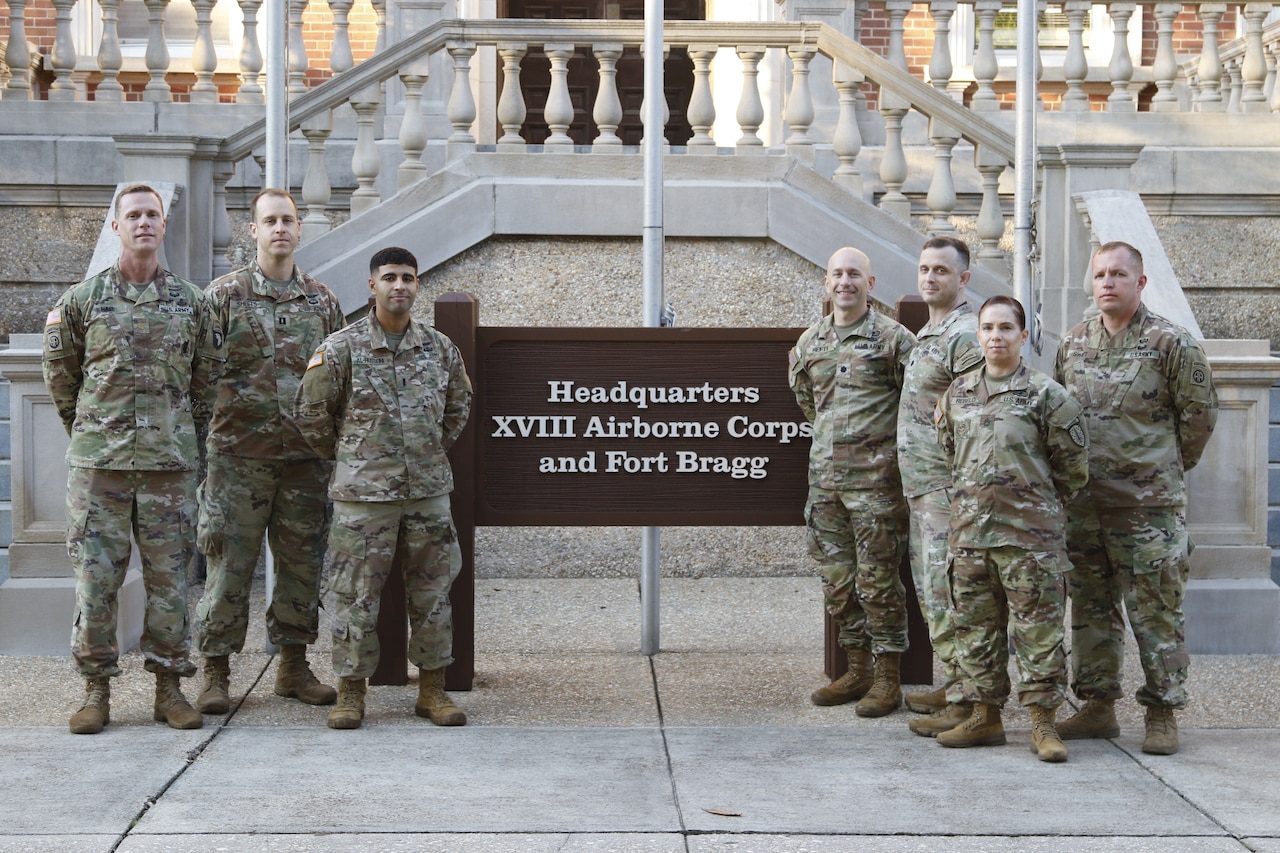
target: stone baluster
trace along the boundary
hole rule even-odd
[[[228,252],[233,240],[232,229],[226,202],[226,186],[236,172],[235,164],[226,160],[213,160],[211,173],[213,193],[212,254],[212,277],[216,279],[232,271]]]
[[[1089,68],[1083,44],[1083,30],[1092,5],[1091,0],[1067,0],[1064,6],[1068,24],[1068,46],[1064,60],[1063,69],[1066,87],[1061,106],[1063,112],[1087,112],[1090,108],[1089,98],[1083,87]]]
[[[928,229],[932,234],[954,234],[955,228],[949,217],[956,207],[957,198],[952,169],[952,152],[959,139],[959,133],[949,125],[935,118],[931,118],[929,124],[929,138],[934,147],[934,174],[927,193],[926,202],[932,214]]]
[[[999,181],[1008,164],[1002,155],[990,152],[986,146],[977,145],[974,152],[975,167],[980,174],[982,186],[982,200],[976,223],[976,230],[982,245],[977,255],[978,260],[1003,272],[1005,256],[998,246],[1005,233],[1005,219],[1001,206],[999,191]]]
[[[350,103],[356,114],[357,137],[352,159],[352,170],[359,186],[353,191],[350,201],[351,216],[355,217],[378,204],[382,199],[374,184],[382,166],[376,143],[376,114],[381,103],[380,85],[371,85],[351,98]]]
[[[1233,58],[1224,64],[1224,70],[1228,79],[1227,102],[1226,111],[1232,113],[1241,112],[1241,98],[1242,84],[1241,59]]]
[[[861,198],[863,191],[862,176],[856,164],[862,145],[862,140],[858,120],[858,96],[865,78],[863,74],[838,59],[833,61],[833,82],[838,94],[839,111],[837,123],[832,140],[832,148],[838,162],[832,180],[856,197]]]
[[[1111,3],[1108,8],[1112,23],[1114,42],[1112,55],[1109,66],[1109,76],[1113,90],[1108,99],[1108,109],[1112,112],[1136,112],[1137,104],[1130,91],[1128,85],[1133,76],[1133,64],[1128,45],[1129,22],[1136,9],[1136,3]]]
[[[170,0],[144,0],[148,13],[148,36],[145,54],[145,61],[150,78],[145,87],[142,97],[144,101],[155,102],[168,102],[172,100],[171,88],[166,80],[170,59],[164,28],[165,13]]]
[[[218,0],[192,0],[196,15],[197,34],[193,48],[192,65],[196,80],[191,90],[190,103],[218,103],[219,98],[217,88],[212,79],[217,68],[217,58],[212,35],[211,13]]]
[[[902,191],[908,172],[902,140],[902,122],[910,107],[909,101],[881,87],[879,94],[879,108],[885,124],[885,140],[880,167],[880,179],[886,189],[879,202],[880,208],[908,221],[910,214],[910,201]],[[885,8],[889,18],[889,46],[887,59],[895,66],[906,72],[907,67],[903,37],[903,21],[912,8],[911,0],[886,0]]]
[[[381,51],[386,45],[386,0],[371,0],[371,4],[375,11],[376,23],[376,29],[375,52]]]
[[[763,142],[758,135],[758,130],[764,119],[764,111],[759,89],[759,64],[765,54],[764,48],[739,46],[736,50],[738,56],[742,63],[742,90],[736,113],[736,118],[742,134],[735,147],[737,154],[765,154]]]
[[[1273,113],[1280,112],[1280,79],[1272,87],[1270,102],[1270,108]],[[1280,64],[1280,42],[1272,46],[1272,56],[1276,58],[1278,67]],[[1278,70],[1276,75],[1280,76],[1280,70]]]
[[[445,47],[452,60],[453,76],[450,96],[447,106],[447,115],[453,130],[446,144],[448,160],[453,160],[474,151],[477,143],[470,129],[477,116],[477,110],[471,87],[470,62],[477,49],[475,42],[455,40],[449,40]]]
[[[934,23],[934,42],[929,65],[930,82],[938,91],[945,92],[953,72],[953,64],[950,49],[950,24],[957,7],[957,0],[931,0],[929,7]]]
[[[574,108],[568,92],[567,79],[567,64],[576,51],[572,43],[544,44],[544,51],[550,62],[550,88],[544,110],[544,118],[549,130],[549,135],[544,144],[544,151],[572,153],[573,139],[566,133],[574,118]]]
[[[303,33],[303,16],[308,0],[288,0],[288,38],[287,53],[288,81],[287,89],[290,99],[306,92],[305,80],[308,69],[308,60]]]
[[[326,0],[333,16],[333,38],[330,53],[330,70],[336,75],[346,71],[354,67],[354,59],[350,43],[349,28],[349,13],[354,4],[354,0]]]
[[[663,92],[661,104],[662,108],[662,122],[663,138],[662,143],[664,147],[670,144],[665,135],[665,129],[670,117],[669,105],[666,100],[665,92]],[[665,63],[669,57],[670,47],[664,44],[663,49],[663,61],[665,69]],[[640,114],[642,119],[646,113],[646,108],[647,98],[642,98]],[[641,55],[643,58],[644,52],[644,48],[641,44]]]
[[[1203,33],[1201,54],[1197,70],[1197,74],[1200,90],[1195,103],[1195,110],[1199,112],[1223,112],[1227,108],[1222,98],[1220,89],[1223,70],[1219,50],[1219,24],[1227,8],[1225,3],[1202,4],[1198,7]]]
[[[978,43],[974,58],[973,71],[977,86],[971,101],[971,108],[976,111],[994,111],[1000,108],[999,98],[994,90],[994,82],[999,72],[999,65],[994,46],[994,29],[996,17],[1004,5],[1002,0],[976,0],[974,8],[977,21]],[[1077,2],[1087,2],[1087,0],[1077,0]]]
[[[55,11],[55,39],[51,57],[52,68],[55,78],[49,88],[48,101],[71,101],[76,99],[77,87],[73,79],[77,57],[72,32],[72,10],[77,0],[53,0]]]
[[[1173,45],[1174,22],[1182,8],[1180,3],[1157,3],[1154,8],[1154,13],[1157,20],[1157,47],[1153,65],[1153,75],[1157,90],[1151,101],[1150,109],[1154,112],[1169,111],[1180,111],[1181,107],[1174,90],[1178,69],[1178,64]]]
[[[616,132],[623,118],[623,111],[617,88],[617,63],[624,49],[623,43],[599,43],[592,46],[593,53],[597,60],[599,69],[599,87],[592,115],[599,131],[592,145],[592,151],[597,154],[619,151],[622,143]]]
[[[1267,105],[1267,110],[1271,111],[1271,103],[1275,90],[1276,72],[1277,66],[1275,53],[1264,45],[1263,51],[1267,69],[1267,73],[1263,88],[1263,92]]]
[[[1246,50],[1241,70],[1243,88],[1240,101],[1240,111],[1245,112],[1269,112],[1268,98],[1264,90],[1267,74],[1266,52],[1263,44],[1262,31],[1265,19],[1272,10],[1272,5],[1268,3],[1246,3],[1243,8],[1243,13],[1246,23]]]
[[[716,154],[715,142],[710,132],[715,122],[716,115],[714,101],[710,85],[710,65],[718,53],[718,46],[707,44],[691,44],[687,49],[694,66],[694,82],[687,115],[693,134],[687,145],[687,153],[692,154]]]
[[[497,118],[504,134],[497,140],[497,148],[501,151],[524,151],[526,144],[520,133],[527,112],[520,82],[520,64],[527,51],[527,43],[497,43],[497,51],[503,62],[503,84],[497,107]]]
[[[31,99],[33,92],[30,80],[31,57],[25,30],[25,11],[28,0],[9,0],[9,35],[4,54],[4,60],[10,71],[11,75],[5,85],[6,97],[16,100]]]
[[[103,78],[95,88],[94,101],[119,102],[123,101],[123,88],[117,79],[122,65],[121,46],[118,31],[118,8],[121,0],[98,0],[102,10],[102,33],[97,57],[99,70]]]
[[[301,225],[301,238],[304,243],[326,233],[332,228],[325,211],[331,198],[331,185],[325,154],[327,141],[332,131],[332,111],[321,111],[301,124],[301,131],[307,142],[307,164],[301,190],[302,199],[306,209]]]
[[[241,84],[237,92],[237,103],[258,105],[264,103],[264,93],[259,80],[264,63],[258,36],[257,16],[263,0],[237,0],[242,13],[243,33],[239,58],[239,72]]]
[[[398,139],[404,156],[397,173],[397,189],[402,189],[427,177],[430,171],[421,158],[428,142],[427,124],[422,112],[423,89],[429,78],[429,57],[423,56],[404,64],[399,71],[399,78],[405,90],[404,115]]]
[[[785,142],[787,152],[805,162],[812,163],[814,159],[814,143],[808,131],[815,117],[815,110],[810,85],[810,62],[817,51],[815,47],[807,45],[794,45],[787,48],[787,53],[792,62],[792,83],[784,113],[784,120],[790,128],[790,133]]]

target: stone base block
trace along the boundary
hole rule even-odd
[[[75,607],[75,578],[12,578],[0,585],[0,655],[69,655],[71,626]],[[127,574],[119,594],[119,614],[117,630],[117,640],[122,653],[138,647],[142,631],[145,606],[145,595],[141,572],[132,568]]]
[[[1280,654],[1280,587],[1268,579],[1194,579],[1189,582],[1184,605],[1188,651],[1194,654]]]

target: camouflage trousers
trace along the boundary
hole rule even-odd
[[[948,571],[948,544],[951,514],[949,489],[940,489],[907,499],[910,516],[909,552],[913,579],[917,595],[933,648],[942,664],[946,686],[950,688],[958,682],[961,673],[956,662],[952,601]],[[960,701],[958,693],[951,701]]]
[[[1136,693],[1139,704],[1183,709],[1188,701],[1185,686],[1190,659],[1186,649],[1183,601],[1190,573],[1189,548],[1184,509],[1177,507],[1128,508],[1071,506],[1068,515],[1068,547],[1074,568],[1068,579],[1072,622],[1072,689],[1079,698],[1118,699],[1122,694],[1120,683],[1126,612],[1136,640],[1146,683]]]
[[[206,588],[196,610],[194,637],[196,651],[207,658],[243,651],[247,630],[252,578],[266,533],[274,560],[274,585],[265,617],[269,640],[278,645],[313,644],[318,634],[318,602],[328,526],[328,504],[326,490],[333,463],[319,459],[290,461],[244,458],[215,453],[208,456],[208,472],[199,489],[200,515],[197,544],[207,560]]]
[[[461,568],[461,554],[450,510],[449,495],[416,500],[377,502],[335,501],[329,544],[334,567],[329,587],[335,598],[333,629],[333,665],[336,676],[347,678],[368,678],[376,669],[380,652],[376,630],[381,594],[394,562],[403,568],[407,615],[410,623],[408,658],[415,665],[428,671],[452,664],[452,612],[448,593]]]
[[[805,511],[808,551],[820,564],[823,576],[825,608],[839,627],[839,643],[842,647],[869,650],[876,654],[907,651],[907,619],[904,587],[899,576],[899,566],[906,549],[908,519],[903,499],[865,492],[841,492],[811,487]]]
[[[951,573],[957,662],[962,673],[959,687],[964,701],[1003,706],[1011,691],[1008,670],[1010,633],[1019,673],[1016,689],[1020,704],[1057,708],[1064,700],[1067,676],[1064,644],[1065,574],[1069,566],[1064,552],[1035,552],[1009,546],[983,549],[959,549],[952,554]]]
[[[76,576],[76,601],[70,646],[78,671],[87,678],[120,675],[117,638],[118,595],[127,573],[131,555],[130,533],[139,548],[146,601],[141,646],[147,671],[193,674],[196,666],[190,661],[186,598],[188,568],[194,556],[195,472],[98,470],[72,467],[69,472],[67,550]]]

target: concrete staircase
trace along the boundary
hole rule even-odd
[[[12,540],[12,477],[9,382],[0,378],[0,584],[9,578],[9,546]]]

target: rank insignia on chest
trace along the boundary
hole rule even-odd
[[[288,324],[288,319],[286,315],[277,315],[276,322],[277,326],[284,326]]]

